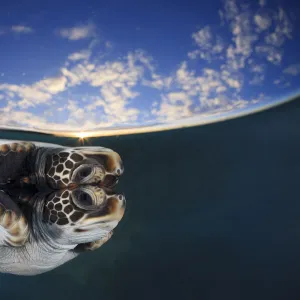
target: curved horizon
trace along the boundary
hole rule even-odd
[[[0,126],[0,130],[25,131],[31,133],[36,133],[45,134],[63,137],[71,137],[85,139],[83,138],[96,137],[106,137],[113,136],[137,134],[163,131],[207,125],[219,122],[222,122],[243,117],[268,110],[296,100],[300,97],[300,91],[296,94],[264,105],[261,102],[245,109],[236,110],[233,112],[223,112],[215,113],[219,116],[214,117],[214,113],[205,117],[201,116],[202,119],[197,116],[179,120],[176,122],[168,124],[154,124],[150,126],[145,126],[121,128],[111,128],[88,131],[57,131],[21,128],[15,127],[6,127]]]

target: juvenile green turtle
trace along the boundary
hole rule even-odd
[[[13,185],[24,184],[34,184],[40,186],[47,186],[52,189],[59,189],[82,184],[91,184],[96,183],[101,184],[107,187],[113,187],[118,181],[124,170],[122,161],[118,153],[110,149],[102,147],[66,147],[59,145],[45,143],[18,141],[0,140],[0,185],[15,184]]]
[[[110,190],[94,185],[81,185],[81,186],[46,192],[37,192],[29,193],[24,200],[24,194],[9,190],[0,192],[0,207],[4,207],[5,213],[1,218],[0,225],[0,272],[22,275],[34,275],[43,273],[51,270],[78,256],[80,252],[97,249],[109,239],[114,229],[123,216],[125,208],[125,197],[121,194],[116,194]],[[20,244],[21,237],[26,239],[26,243]]]
[[[66,223],[70,219],[66,218],[55,219],[65,212],[57,211],[61,204],[60,200],[62,196],[68,194],[72,201],[81,209],[70,220],[74,222],[76,216],[80,215],[93,223],[95,229],[88,239],[93,242],[92,249],[103,243],[106,237],[96,238],[100,233],[99,228],[106,228],[110,229],[114,227],[115,221],[107,225],[104,216],[111,216],[111,210],[106,210],[112,206],[101,204],[101,221],[99,221],[97,206],[99,193],[105,193],[104,199],[110,199],[111,189],[118,181],[124,170],[123,164],[119,154],[110,149],[102,147],[65,147],[60,145],[44,143],[19,141],[0,140],[0,189],[2,188],[0,199],[0,243],[1,247],[0,256],[0,269],[22,274],[27,272],[25,267],[21,267],[14,271],[11,260],[8,263],[10,267],[6,269],[7,259],[12,253],[14,257],[22,257],[22,253],[33,253],[28,250],[34,249],[39,252],[35,247],[39,246],[37,235],[42,241],[48,230],[41,230],[41,219],[34,217],[35,221],[29,220],[20,207],[20,199],[6,193],[7,189],[14,189],[32,186],[44,191],[62,193],[61,190],[65,190],[66,194],[58,194],[55,201],[55,208],[49,217],[51,222],[56,224],[51,236],[60,235],[66,240],[68,235],[63,235],[61,233],[69,232],[72,238],[73,230],[77,228],[76,237],[86,235],[85,227],[75,227],[76,223]],[[23,202],[29,201],[37,211],[38,216],[41,212],[41,208],[43,197],[32,197],[37,201],[33,201],[31,196],[22,197]],[[84,241],[79,239],[77,250],[90,248]],[[79,206],[84,201],[81,197],[86,197],[85,201],[93,204],[88,208]],[[64,231],[58,230],[56,226],[65,226],[70,229]],[[67,244],[62,249],[74,247],[74,237],[71,244]],[[48,243],[41,243],[42,248],[47,248],[50,252]],[[60,257],[55,263],[61,264],[64,259]],[[60,239],[56,239],[55,249],[59,246]],[[42,264],[37,268],[43,270]],[[71,259],[66,254],[66,260]],[[125,202],[119,198],[118,202]],[[51,240],[48,235],[47,241]],[[76,202],[77,197],[81,198]],[[83,190],[87,192],[77,192]],[[47,211],[46,207],[43,211]]]

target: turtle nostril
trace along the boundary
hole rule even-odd
[[[125,208],[126,204],[126,200],[124,196],[123,197],[122,204],[122,208]]]
[[[104,179],[102,183],[103,186],[110,188],[114,187],[118,182],[119,178],[115,176],[111,175],[107,175]]]

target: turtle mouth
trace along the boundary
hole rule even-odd
[[[99,191],[94,193],[93,199],[88,196],[87,198],[90,198],[87,202],[84,198],[84,202],[82,197],[86,198],[84,194],[88,191],[82,191],[83,193],[78,194],[73,200],[78,207],[85,210],[87,214],[86,218],[80,223],[80,228],[88,230],[92,227],[96,227],[101,226],[102,230],[106,228],[111,232],[111,226],[115,227],[119,221],[123,218],[126,207],[126,199],[124,194],[111,193],[106,189],[104,193],[103,197],[96,197],[99,196]],[[81,198],[77,196],[80,194]],[[92,195],[89,193],[90,196]]]

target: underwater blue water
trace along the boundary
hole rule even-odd
[[[300,154],[300,98],[292,102],[257,114],[237,119],[199,127],[149,134],[89,139],[90,144],[108,147],[119,152],[125,164],[125,172],[118,185],[118,190],[124,191],[127,201],[125,216],[116,229],[113,238],[98,250],[84,254],[53,271],[33,277],[23,277],[5,274],[0,275],[1,298],[22,299],[84,299],[93,298],[108,299],[300,299],[300,199],[299,194]],[[77,140],[28,133],[2,132],[0,138],[33,140],[72,146],[77,145]]]

